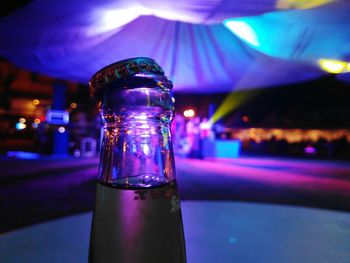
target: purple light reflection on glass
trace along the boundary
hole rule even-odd
[[[135,191],[123,191],[123,193],[120,197],[120,202],[121,203],[117,204],[116,210],[123,215],[123,219],[121,228],[120,228],[123,233],[123,237],[128,239],[127,242],[130,243],[137,239],[137,236],[139,233],[143,217],[142,211],[142,207],[143,203],[142,202],[135,202],[135,198],[137,198],[137,195],[135,195]]]

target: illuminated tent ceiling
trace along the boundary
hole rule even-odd
[[[52,76],[87,84],[90,77],[99,69],[113,62],[131,57],[141,56],[152,57],[164,68],[167,75],[174,81],[175,91],[211,93],[251,88],[258,88],[298,82],[319,77],[329,71],[340,74],[341,79],[349,81],[350,62],[350,1],[314,0],[139,0],[118,1],[114,0],[49,0],[36,0],[0,19],[0,55],[8,59],[21,67]]]

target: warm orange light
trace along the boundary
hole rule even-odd
[[[73,109],[77,108],[77,104],[74,102],[73,101],[70,105],[71,108]]]
[[[35,105],[36,106],[40,104],[40,100],[36,99],[35,98],[32,102],[34,106]]]
[[[313,130],[291,129],[276,129],[254,128],[248,129],[233,129],[233,138],[243,141],[251,139],[257,142],[262,140],[269,140],[273,137],[278,140],[284,139],[289,143],[298,143],[304,141],[309,141],[316,142],[321,139],[324,139],[328,141],[337,140],[345,136],[350,143],[350,130],[343,129],[335,130]]]
[[[187,109],[189,110],[185,110],[183,114],[185,117],[189,118],[194,117],[195,113],[193,109]]]
[[[19,123],[23,123],[22,124],[26,122],[26,119],[22,117],[22,118],[19,119]]]
[[[38,118],[35,118],[34,121],[35,124],[38,124],[42,121]]]

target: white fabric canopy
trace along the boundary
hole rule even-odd
[[[295,82],[315,78],[325,73],[318,65],[318,59],[329,59],[350,60],[350,5],[349,1],[305,0],[240,0],[179,0],[175,1],[137,0],[120,1],[78,0],[74,1],[60,0],[37,0],[0,19],[0,54],[19,66],[52,76],[87,84],[90,77],[99,69],[118,60],[140,56],[153,57],[164,69],[166,74],[174,81],[175,91],[211,93],[241,89],[265,87]],[[223,25],[225,18],[235,22],[235,28],[231,31]],[[252,31],[258,42],[252,44],[243,34]],[[343,75],[342,80],[349,78]]]

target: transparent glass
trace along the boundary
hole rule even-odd
[[[89,263],[113,262],[128,263],[186,263],[185,243],[180,202],[175,179],[174,162],[169,125],[173,115],[173,100],[168,89],[157,86],[152,88],[144,87],[105,89],[99,107],[104,123],[104,131],[98,182],[96,192],[96,201],[93,216],[90,240]]]
[[[168,89],[157,87],[152,88],[144,87],[129,89],[112,89],[105,91],[104,98],[99,106],[104,125],[104,130],[98,180],[100,183],[121,188],[133,189],[155,187],[170,183],[175,180],[174,160],[169,126],[173,116],[173,110],[174,106],[173,99]]]
[[[126,263],[186,263],[186,256],[180,200],[176,184],[173,153],[169,126],[173,116],[174,104],[170,91],[173,83],[165,77],[163,71],[157,63],[151,58],[133,58],[114,63],[102,69],[95,74],[90,81],[90,93],[97,103],[104,123],[104,130],[96,195],[96,201],[93,215],[90,239],[89,263],[113,262]]]

